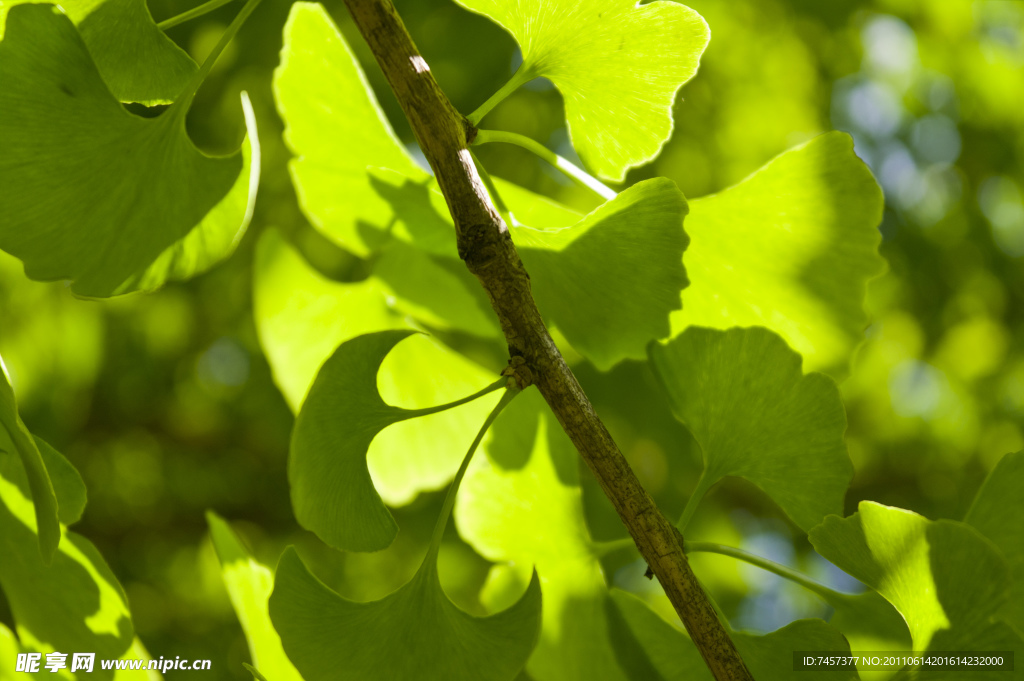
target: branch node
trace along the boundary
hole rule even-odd
[[[502,375],[509,377],[510,385],[513,380],[517,386],[521,391],[534,383],[533,373],[523,356],[515,355],[510,358],[508,365],[502,372]]]

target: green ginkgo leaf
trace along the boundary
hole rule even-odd
[[[480,457],[472,463],[456,505],[456,525],[461,536],[480,554],[495,563],[481,596],[485,606],[494,611],[505,607],[521,594],[535,565],[544,595],[543,623],[540,640],[527,665],[527,673],[537,681],[625,681],[629,678],[618,664],[610,644],[611,633],[606,608],[608,589],[599,557],[586,526],[578,477],[578,454],[538,392],[530,388],[517,398],[496,421],[487,448],[488,458]]]
[[[141,288],[152,289],[167,279],[193,275],[232,250],[250,217],[258,171],[257,148],[225,157],[208,157],[193,145],[185,129],[185,116],[194,93],[216,52],[170,108],[155,118],[141,118],[128,113],[109,91],[73,22],[54,5],[25,5],[14,6],[8,14],[6,35],[0,46],[0,139],[0,184],[6,189],[4,210],[0,215],[0,247],[22,260],[29,277],[41,280],[72,279],[72,290],[82,296],[105,297]],[[227,31],[233,34],[252,8],[250,3]]]
[[[270,602],[270,615],[290,658],[307,681],[334,680],[367,681],[399,679],[417,679],[445,681],[511,681],[522,668],[536,643],[541,621],[541,591],[536,572],[521,599],[501,613],[483,618],[474,617],[454,606],[442,589],[436,565],[442,539],[458,490],[473,455],[494,418],[519,390],[507,390],[476,435],[445,498],[426,556],[411,581],[379,601],[357,603],[339,596],[310,574],[293,548],[289,547],[279,563]]]
[[[14,392],[0,358],[0,452],[17,453],[27,485],[26,496],[34,502],[34,517],[38,535],[38,550],[45,563],[49,563],[57,549],[60,539],[57,496],[40,448],[19,416]]]
[[[269,675],[277,681],[302,681],[301,676],[288,659],[281,644],[280,637],[274,629],[269,614],[268,600],[273,589],[273,574],[269,569],[256,561],[245,548],[227,522],[209,510],[206,515],[212,540],[221,565],[222,577],[233,607],[247,640],[251,659],[256,667]]]
[[[1009,597],[1002,611],[1003,616],[1020,631],[1024,633],[1024,493],[1024,451],[1005,455],[991,472],[978,493],[964,520],[995,544],[1003,554],[1009,566],[1012,583]]]
[[[403,409],[387,404],[378,391],[378,375],[381,364],[394,347],[414,332],[407,330],[392,330],[358,336],[343,343],[323,365],[297,417],[292,435],[288,471],[294,512],[299,523],[316,534],[326,543],[336,548],[357,551],[376,551],[386,548],[397,534],[398,527],[373,484],[367,464],[367,455],[372,441],[385,428],[406,420],[438,413],[472,400],[500,386],[501,382],[462,400],[445,405],[419,409]]]
[[[672,133],[672,108],[678,89],[696,73],[700,58],[711,36],[707,25],[698,13],[683,5],[663,0],[640,5],[632,0],[457,0],[462,6],[490,17],[513,35],[522,49],[523,63],[504,91],[537,77],[548,77],[563,94],[567,122],[572,142],[583,161],[599,175],[621,182],[627,169],[654,158]]]
[[[695,646],[685,633],[666,622],[639,598],[621,590],[612,589],[610,601],[616,623],[617,635],[612,640],[620,660],[632,670],[632,679],[650,681],[710,681],[712,676]],[[759,635],[732,631],[731,635],[734,645],[754,678],[760,681],[788,681],[793,679],[793,651],[829,651],[835,655],[850,654],[850,648],[841,631],[820,620],[809,619],[795,621],[777,630],[764,635]],[[859,678],[855,669],[837,667],[815,672],[812,678],[827,681],[839,681]]]
[[[198,69],[196,63],[162,31],[152,19],[145,0],[64,0],[60,5],[77,27],[106,85],[119,101],[153,105],[170,103],[181,93]],[[12,7],[34,0],[0,0],[0,40],[4,36],[6,15]]]
[[[413,330],[409,319],[388,302],[393,296],[389,288],[374,276],[358,283],[342,283],[327,279],[312,269],[273,229],[262,235],[257,251],[255,270],[255,312],[258,334],[277,383],[292,409],[298,412],[321,366],[341,343],[363,334],[392,329]],[[373,438],[368,455],[369,470],[377,491],[390,506],[410,503],[420,491],[436,489],[447,483],[458,466],[459,447],[487,414],[488,399],[395,425]],[[413,409],[446,403],[464,396],[493,380],[495,374],[427,336],[418,334],[400,344],[386,359],[376,379],[386,400]]]
[[[292,177],[303,208],[315,227],[347,249],[361,255],[384,251],[376,270],[398,298],[419,306],[405,308],[427,324],[449,326],[481,336],[501,337],[476,281],[466,277],[458,258],[453,225],[443,198],[432,178],[417,167],[393,133],[344,39],[320,4],[295,3],[286,27],[281,66],[275,74],[275,96],[286,125],[286,141],[293,154]],[[587,216],[499,179],[495,183],[518,219],[509,227],[529,271],[541,311],[583,355],[604,370],[627,358],[642,359],[648,341],[669,335],[669,315],[680,307],[679,292],[688,283],[680,259],[688,241],[681,225],[687,211],[686,200],[670,180],[657,179],[639,183]],[[415,257],[411,250],[386,251],[394,241],[406,242],[437,259],[451,261],[437,265],[428,286],[420,279],[422,267],[394,266],[398,259]],[[439,293],[430,301],[415,300],[441,288],[446,292],[442,299],[466,301],[441,307]],[[340,136],[325,135],[324,130],[347,131]]]
[[[17,457],[0,453],[0,557],[0,583],[10,607],[22,647],[29,650],[95,652],[98,658],[118,658],[129,649],[134,638],[126,595],[95,546],[85,538],[61,528],[62,537],[58,549],[49,563],[44,563],[37,548],[39,541],[32,500],[24,493],[30,486],[28,474]],[[80,516],[85,497],[84,485],[74,469],[60,454],[40,441],[44,460],[49,468],[60,507],[68,509],[66,518],[71,522]],[[97,667],[93,673],[99,678],[111,679],[114,673]]]
[[[993,545],[969,525],[949,520],[931,521],[912,512],[865,501],[860,503],[858,512],[847,518],[831,516],[809,533],[811,543],[822,556],[875,590],[896,607],[909,627],[915,651],[938,650],[954,651],[1019,649],[1023,642],[1011,628],[993,617],[1006,602],[1009,583],[1006,562]]]
[[[724,329],[734,326],[764,326],[778,333],[805,358],[806,368],[844,376],[851,351],[861,341],[867,320],[862,307],[867,281],[882,272],[885,264],[878,253],[883,196],[869,169],[855,154],[850,136],[836,132],[825,134],[778,157],[741,183],[717,194],[692,200],[685,227],[691,240],[684,259],[691,284],[683,293],[683,308],[672,316],[673,334],[691,325]]]
[[[818,373],[802,374],[800,357],[778,336],[763,328],[716,330],[692,327],[665,345],[651,345],[651,361],[666,390],[675,416],[686,425],[702,449],[705,467],[680,523],[683,528],[707,489],[726,476],[741,476],[763,489],[803,530],[809,530],[830,513],[842,513],[844,495],[854,472],[843,438],[847,421],[838,389],[831,379]]]

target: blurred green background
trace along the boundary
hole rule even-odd
[[[887,194],[882,249],[890,271],[870,285],[867,304],[872,321],[842,388],[849,418],[847,441],[856,469],[846,512],[863,498],[908,508],[932,518],[961,518],[987,471],[1004,454],[1024,445],[1024,3],[999,0],[692,0],[711,27],[712,39],[696,78],[681,91],[674,136],[657,161],[630,173],[629,182],[660,175],[672,178],[689,198],[712,193],[740,180],[779,153],[831,128],[849,131]],[[270,88],[289,2],[264,0],[200,91],[188,122],[195,142],[211,152],[234,149],[244,133],[238,91],[247,89],[257,112],[264,160],[256,218],[236,256],[193,282],[105,303],[75,300],[64,285],[28,282],[16,260],[0,252],[0,350],[11,372],[26,423],[78,466],[89,488],[89,504],[78,530],[95,542],[126,588],[138,633],[153,655],[214,659],[214,677],[245,679],[246,645],[223,588],[202,513],[211,508],[235,523],[260,560],[273,566],[284,545],[295,542],[320,576],[347,597],[378,598],[410,578],[424,552],[441,493],[427,494],[395,513],[403,530],[392,548],[377,554],[344,554],[328,549],[294,524],[284,469],[292,418],[261,354],[251,313],[251,258],[257,237],[266,226],[278,226],[337,272],[358,271],[358,261],[312,237],[295,201]],[[670,518],[678,516],[699,472],[700,451],[663,405],[644,364],[627,362],[606,374],[582,362],[573,367],[640,477]],[[502,84],[519,62],[515,42],[498,27],[446,0],[396,0],[396,4],[437,79],[459,109],[468,114]],[[742,546],[840,587],[850,581],[811,552],[805,538],[749,484],[728,480],[713,490],[693,521],[688,537]],[[699,555],[694,566],[737,627],[768,631],[798,617],[827,615],[824,604],[794,586],[728,558]],[[487,126],[527,134],[572,159],[558,94],[547,81],[535,81],[498,106]],[[523,150],[495,144],[477,152],[491,172],[585,210],[594,200]],[[450,530],[441,555],[441,575],[452,598],[467,610],[482,612],[477,596],[489,566]],[[339,0],[325,3],[354,46],[398,135],[413,146],[410,129]],[[168,32],[199,61],[208,53],[238,7],[233,4]],[[621,525],[588,472],[584,476],[591,531],[599,540],[624,536]],[[654,590],[634,552],[620,551],[606,558],[608,582],[645,593]],[[149,0],[153,16],[160,21],[191,7],[187,0]],[[0,594],[0,621],[11,623]]]

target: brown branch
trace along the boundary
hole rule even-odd
[[[358,28],[364,36],[405,113],[445,197],[456,228],[459,255],[485,288],[503,329],[511,358],[510,366],[523,386],[535,383],[615,507],[644,558],[657,577],[717,681],[753,681],[687,561],[673,525],[660,512],[627,463],[552,340],[533,299],[528,276],[501,217],[490,201],[467,148],[476,130],[451,104],[435,81],[390,0],[345,0]]]

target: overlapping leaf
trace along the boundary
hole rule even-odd
[[[194,78],[172,106],[156,118],[140,118],[128,113],[110,92],[72,21],[54,6],[27,4],[13,7],[8,13],[6,35],[0,45],[0,139],[0,183],[5,189],[5,205],[0,217],[0,247],[24,261],[27,275],[40,280],[72,279],[72,289],[80,295],[100,297],[159,286],[164,280],[195,275],[232,251],[251,215],[258,172],[258,148],[254,143],[230,157],[207,157],[192,144],[185,130],[184,117],[199,80]]]
[[[296,420],[292,436],[288,469],[293,507],[299,523],[316,533],[325,543],[340,549],[359,551],[376,551],[386,548],[396,536],[398,527],[372,483],[366,459],[371,442],[384,429],[399,422],[444,411],[448,406],[409,410],[386,404],[377,389],[379,367],[394,346],[412,334],[410,330],[393,330],[358,336],[342,344],[321,368]]]
[[[801,359],[776,334],[761,328],[722,331],[692,327],[665,345],[652,345],[650,352],[653,365],[668,393],[674,414],[686,425],[701,447],[706,467],[686,511],[690,513],[708,488],[725,476],[740,476],[761,487],[802,529],[809,530],[830,513],[841,513],[845,492],[854,472],[843,439],[847,422],[837,386],[824,374],[801,374]]]
[[[1020,632],[1024,632],[1024,493],[1024,451],[1005,455],[991,472],[976,497],[964,521],[990,540],[1000,549],[1007,561],[1012,581],[1009,598],[1000,613]]]
[[[62,529],[62,539],[50,564],[45,564],[39,554],[36,524],[30,493],[30,481],[20,460],[11,454],[0,452],[0,556],[0,582],[12,612],[21,646],[29,650],[95,652],[98,658],[119,658],[134,641],[126,598],[118,582],[92,543],[75,533]],[[58,453],[40,440],[37,444],[50,475],[59,505],[61,523],[73,523],[81,516],[85,502],[85,488],[76,470]],[[113,672],[95,669],[96,678],[112,678]]]
[[[314,271],[272,230],[263,235],[257,250],[255,285],[255,316],[260,339],[278,384],[294,411],[298,411],[320,367],[340,344],[361,334],[412,327],[408,319],[387,304],[392,292],[375,277],[351,285],[328,280]],[[458,466],[458,451],[465,439],[484,418],[490,405],[484,400],[466,406],[390,426],[371,442],[368,458],[369,470],[377,491],[388,505],[407,504],[420,491],[444,486]],[[376,380],[385,398],[406,408],[423,408],[445,403],[468,395],[496,378],[477,364],[422,334],[401,343],[383,364]]]
[[[691,242],[684,259],[691,284],[683,293],[683,308],[672,317],[674,334],[691,325],[725,329],[733,326],[764,326],[780,334],[806,360],[806,368],[843,376],[852,349],[860,342],[867,320],[862,308],[866,282],[883,271],[884,263],[877,251],[883,196],[866,165],[855,156],[849,135],[835,132],[823,135],[778,157],[743,182],[720,193],[691,201],[686,226]]]
[[[526,668],[531,678],[541,681],[623,681],[627,678],[609,645],[610,629],[606,607],[608,593],[605,578],[584,519],[576,451],[535,389],[524,392],[496,421],[487,449],[490,460],[479,456],[470,468],[456,506],[456,524],[461,535],[483,556],[496,563],[481,598],[490,610],[500,609],[517,597],[529,579],[532,566],[536,566],[544,596],[543,624],[540,641]]]
[[[626,592],[613,589],[610,602],[618,631],[612,640],[619,658],[631,672],[631,679],[655,681],[702,681],[712,679],[711,674],[692,641],[683,633],[666,622],[638,598]],[[760,681],[787,681],[793,678],[793,650],[831,651],[835,654],[849,653],[849,645],[839,630],[820,620],[798,620],[766,635],[731,632],[733,642],[754,678]],[[813,678],[831,681],[858,679],[857,670],[834,668],[813,673]]]
[[[993,617],[1006,602],[1009,581],[1006,563],[994,547],[975,530],[966,524],[947,520],[931,521],[912,512],[865,501],[860,504],[858,512],[847,518],[831,516],[809,533],[811,542],[820,554],[879,593],[894,605],[906,621],[912,637],[914,650],[970,651],[1019,649],[1023,642],[1011,628]]]
[[[442,197],[432,179],[417,168],[388,125],[347,45],[320,5],[296,3],[286,26],[282,64],[275,74],[275,97],[287,125],[286,141],[297,158],[292,163],[292,176],[304,209],[313,224],[344,247],[362,256],[379,250],[391,239],[409,242],[430,255],[449,259],[458,266],[453,226]],[[679,258],[688,243],[681,224],[687,210],[685,200],[671,181],[661,179],[640,183],[586,217],[508,183],[496,182],[520,222],[530,227],[511,227],[533,281],[533,289],[544,312],[574,346],[601,368],[607,368],[626,357],[643,358],[646,342],[669,335],[668,315],[679,307],[679,292],[687,283]],[[435,305],[430,311],[458,329],[484,336],[499,334],[493,322],[451,318],[452,310],[441,310]],[[387,281],[402,298],[418,289],[392,267]],[[476,282],[441,270],[436,278],[453,291],[468,285],[476,289]]]
[[[568,125],[574,147],[587,165],[600,175],[621,182],[627,169],[655,157],[669,137],[673,126],[671,112],[677,90],[696,73],[700,57],[711,37],[707,25],[697,12],[678,3],[660,1],[641,5],[631,0],[457,0],[462,6],[490,17],[513,35],[522,49],[523,62],[515,78],[518,83],[542,76],[549,78],[563,94]]]
[[[45,563],[49,563],[57,549],[60,539],[57,497],[39,447],[19,416],[15,396],[3,363],[0,358],[0,452],[6,452],[10,455],[18,454],[28,485],[26,496],[34,502],[34,516],[39,542],[38,550]]]
[[[208,511],[207,519],[214,546],[221,564],[223,579],[236,614],[240,622],[249,646],[250,656],[256,668],[264,672],[277,681],[302,681],[301,676],[288,659],[283,649],[280,637],[274,629],[269,614],[268,600],[273,588],[273,575],[269,569],[255,561],[226,522],[214,513]]]
[[[440,545],[461,482],[474,453],[495,415],[516,395],[507,391],[477,433],[446,497],[425,558],[411,581],[383,599],[366,603],[348,602],[310,574],[293,548],[287,549],[279,564],[270,601],[271,618],[280,635],[289,657],[307,680],[332,679],[367,681],[412,678],[463,681],[510,681],[521,670],[536,643],[541,623],[541,587],[535,572],[522,598],[499,614],[481,618],[466,614],[449,600],[441,586],[436,566]]]
[[[136,102],[149,105],[170,103],[181,93],[198,68],[189,56],[162,32],[153,20],[144,0],[65,0],[60,5],[77,27],[103,79],[114,96],[121,102]],[[4,36],[6,15],[12,7],[23,3],[27,0],[1,0],[0,5],[0,40]]]

